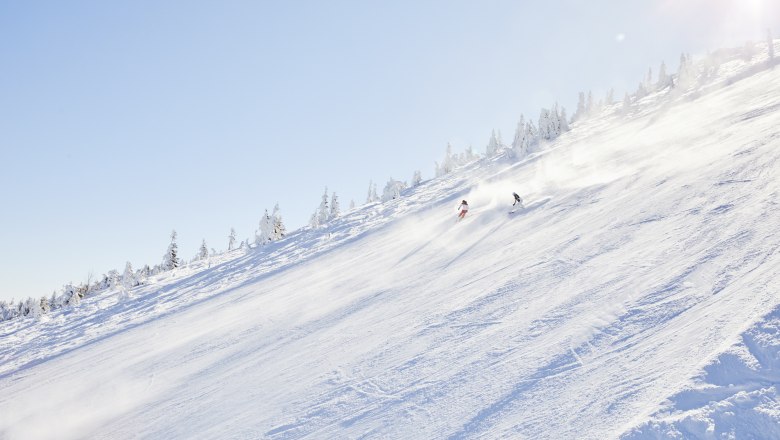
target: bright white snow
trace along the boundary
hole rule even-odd
[[[712,87],[673,100],[651,94],[625,117],[620,110],[574,125],[573,130],[519,163],[505,157],[480,162],[405,192],[403,198],[350,211],[324,229],[297,231],[281,241],[242,254],[239,250],[163,276],[123,297],[119,292],[85,299],[79,307],[42,317],[0,323],[0,439],[134,438],[400,438],[504,438],[561,439],[728,438],[720,435],[776,436],[780,415],[777,398],[780,295],[780,212],[780,69],[745,73],[745,64],[722,65]],[[529,208],[510,214],[513,190],[521,194]],[[457,206],[464,197],[472,207],[464,221],[456,222]]]

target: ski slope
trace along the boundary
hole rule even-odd
[[[43,317],[0,323],[0,439],[143,438],[396,439],[523,439],[780,438],[780,405],[777,394],[780,362],[780,212],[780,69],[763,70],[741,65],[721,68],[722,79],[694,94],[670,98],[651,94],[626,116],[616,109],[573,126],[573,130],[519,162],[505,156],[478,162],[408,191],[401,199],[352,210],[326,228],[298,230],[279,242],[244,253],[237,251],[161,276],[124,298],[117,292],[85,299],[79,307]],[[510,215],[513,191],[519,192],[529,206]],[[465,220],[455,222],[459,200],[468,199],[471,209]]]

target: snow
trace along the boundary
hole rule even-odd
[[[39,318],[0,322],[0,439],[139,438],[476,438],[582,439],[709,438],[777,438],[780,306],[779,255],[780,70],[756,69],[757,60],[724,63],[708,88],[670,98],[654,92],[635,104],[625,117],[618,103],[601,116],[579,122],[568,132],[517,163],[507,154],[477,162],[403,192],[402,198],[353,210],[320,228],[295,231],[282,240],[247,251],[237,250],[154,277],[148,285],[85,298],[79,306]],[[533,207],[508,216],[515,190]],[[469,200],[468,221],[455,222],[459,200]]]

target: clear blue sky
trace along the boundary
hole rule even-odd
[[[500,129],[508,141],[520,114],[536,118],[540,108],[558,101],[571,112],[579,91],[633,90],[649,66],[655,73],[662,59],[675,72],[681,51],[696,53],[764,38],[767,27],[780,35],[780,11],[776,0],[602,1],[521,2],[517,1],[139,1],[0,1],[0,244],[0,299],[48,295],[68,281],[82,282],[90,271],[97,276],[130,260],[135,266],[159,263],[175,227],[183,257],[192,257],[204,237],[210,247],[224,250],[231,225],[241,238],[252,237],[263,210],[279,202],[288,230],[303,226],[318,204],[325,186],[338,193],[343,204],[364,202],[370,178],[382,186],[391,177],[408,181],[416,169],[429,179],[448,142],[459,152],[469,144],[482,153],[492,128]]]

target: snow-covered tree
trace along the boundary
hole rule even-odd
[[[318,218],[319,224],[324,224],[328,222],[330,214],[330,210],[328,202],[328,192],[326,187],[321,200],[321,203],[318,210]]]
[[[658,81],[656,87],[659,91],[665,88],[670,84],[670,79],[666,71],[666,67],[664,62],[662,62],[659,68]]]
[[[677,76],[677,87],[684,90],[691,86],[695,81],[696,77],[693,65],[692,60],[688,54],[682,53],[680,59],[680,65]]]
[[[338,199],[336,192],[333,192],[331,199],[330,207],[330,211],[329,218],[332,219],[338,218],[341,215],[339,202]]]
[[[259,222],[259,228],[256,234],[255,243],[258,245],[263,245],[271,241],[271,237],[273,229],[273,222],[266,208],[264,213]]]
[[[384,189],[382,198],[382,202],[384,202],[395,199],[400,198],[401,193],[407,186],[405,182],[397,181],[391,178],[386,185]]]
[[[51,303],[50,305],[49,300],[46,296],[42,296],[39,301],[41,309],[44,313],[49,313],[51,310]],[[0,320],[2,320],[1,317]]]
[[[593,96],[592,91],[589,91],[587,96],[586,109],[586,113],[588,117],[590,117],[594,115],[596,111],[596,104],[595,104]],[[541,132],[541,127],[540,129],[540,134]]]
[[[486,157],[492,157],[498,154],[501,146],[495,130],[492,130],[490,138],[486,148]]]
[[[643,82],[640,82],[635,93],[636,101],[640,100],[648,95],[648,92]]]
[[[271,238],[274,241],[282,239],[286,233],[286,228],[283,222],[278,203],[276,203],[272,214],[273,228]]]
[[[208,259],[209,255],[209,252],[206,244],[205,239],[202,239],[202,243],[199,249],[197,257],[198,260],[204,260]]]
[[[319,227],[320,226],[319,217],[319,212],[320,211],[316,210],[315,211],[310,218],[309,224],[311,228],[315,229]]]
[[[525,137],[526,133],[526,123],[525,125],[524,115],[521,116],[517,124],[512,144],[512,149],[515,157],[520,158],[524,157],[527,153],[527,149],[528,145]]]
[[[550,114],[548,110],[543,107],[540,111],[538,126],[539,130],[539,136],[541,139],[550,140],[553,136],[553,125],[550,119]]]
[[[631,98],[629,94],[625,92],[625,94],[622,107],[622,112],[624,115],[629,113],[631,106]]]
[[[377,194],[376,185],[371,179],[369,183],[368,193],[366,201],[367,204],[375,202],[379,200],[379,198]]]
[[[605,105],[610,105],[614,104],[614,89],[612,88],[610,88],[605,97]]]
[[[561,112],[559,118],[559,134],[569,131],[570,131],[569,122],[568,124],[568,119],[565,107],[561,107]]]
[[[585,96],[584,92],[579,92],[578,99],[578,103],[575,112],[572,117],[572,120],[575,121],[583,119],[586,115],[586,105]]]
[[[648,92],[652,92],[654,90],[654,86],[652,72],[652,68],[648,68],[648,71],[645,82],[645,88]]]
[[[442,174],[448,174],[454,170],[456,166],[454,155],[453,157],[452,147],[450,143],[448,143],[446,149],[445,157],[442,166]]]
[[[418,186],[422,181],[421,171],[417,170],[413,173],[413,177],[411,183],[412,187]]]
[[[44,313],[40,306],[40,300],[35,298],[30,297],[26,300],[25,307],[25,315],[32,318],[38,318]]]
[[[231,227],[230,232],[228,239],[229,239],[228,247],[228,251],[232,251],[234,249],[236,241],[236,233],[233,227]]]
[[[178,247],[176,243],[177,234],[174,229],[171,234],[171,241],[167,250],[163,258],[163,262],[162,267],[165,270],[169,270],[174,269],[180,266],[180,260],[178,256]]]
[[[354,210],[356,206],[354,199],[351,199],[350,201],[349,208],[350,210]]]
[[[138,284],[135,273],[133,269],[132,264],[128,261],[127,261],[122,277],[121,282],[122,286],[128,289],[134,287]]]
[[[64,304],[71,306],[78,306],[81,300],[81,296],[78,290],[71,284],[69,284],[64,287],[62,295],[64,299]]]
[[[121,285],[121,277],[117,270],[116,270],[111,269],[107,274],[108,281],[109,285],[108,287],[112,289]]]

